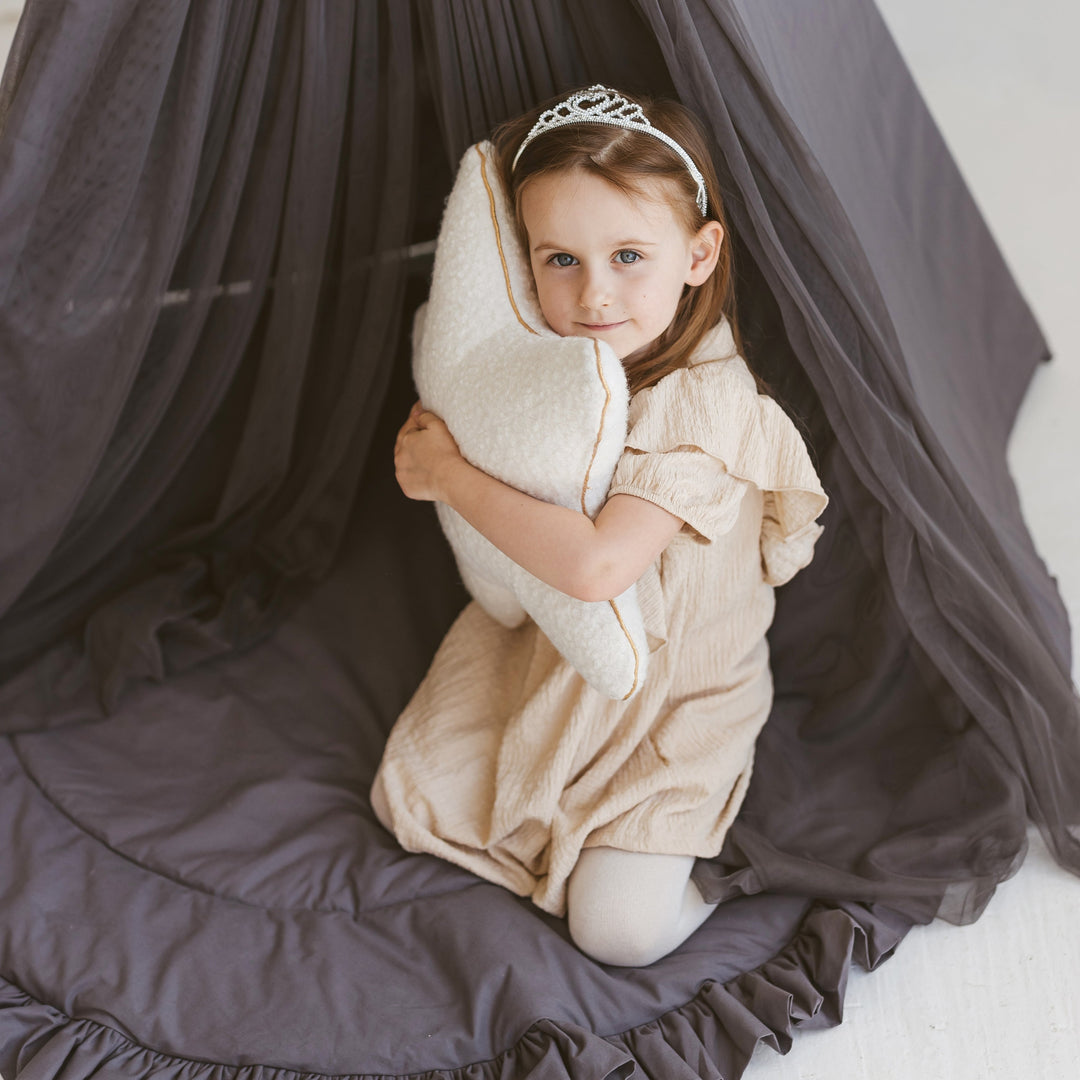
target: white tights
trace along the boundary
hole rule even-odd
[[[630,852],[608,847],[592,847],[583,850],[568,882],[568,921],[571,938],[582,951],[602,963],[626,966],[646,966],[673,950],[704,922],[717,905],[706,903],[689,876],[695,861],[692,856]]]

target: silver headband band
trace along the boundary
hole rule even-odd
[[[704,178],[685,149],[671,137],[651,124],[639,105],[628,100],[611,88],[596,84],[584,90],[573,93],[563,101],[543,112],[523,140],[516,153],[511,165],[512,173],[524,149],[537,137],[547,131],[576,124],[599,124],[643,132],[665,143],[681,158],[697,185],[696,203],[703,217],[707,215],[708,203]]]

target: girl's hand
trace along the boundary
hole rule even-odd
[[[565,593],[585,601],[610,600],[626,590],[659,555],[683,525],[682,520],[655,504],[627,493],[610,497],[594,521],[581,512],[531,497],[466,462],[443,420],[416,403],[397,437],[394,456],[397,479],[405,495],[412,499],[438,501],[448,504],[511,559],[537,577]]]
[[[397,482],[406,496],[414,500],[444,501],[445,481],[448,472],[456,462],[463,460],[456,443],[443,421],[433,413],[424,409],[418,400],[411,410],[407,420],[398,433],[394,451],[394,460]]]

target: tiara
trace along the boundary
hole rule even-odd
[[[524,149],[537,137],[547,131],[576,124],[601,124],[642,132],[658,139],[667,145],[681,158],[697,185],[696,203],[703,216],[707,216],[708,203],[704,178],[685,149],[670,136],[652,125],[639,105],[628,100],[616,91],[600,84],[596,84],[586,89],[573,93],[561,102],[543,112],[520,144],[511,164],[512,173]]]

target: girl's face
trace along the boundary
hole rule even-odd
[[[561,336],[587,336],[607,342],[621,360],[654,341],[674,319],[684,285],[700,285],[715,268],[723,233],[718,222],[707,222],[698,233],[690,234],[671,206],[667,182],[654,180],[644,196],[628,195],[594,174],[575,169],[541,175],[529,181],[521,192],[521,211],[528,238],[530,258],[541,310],[550,327]]]

